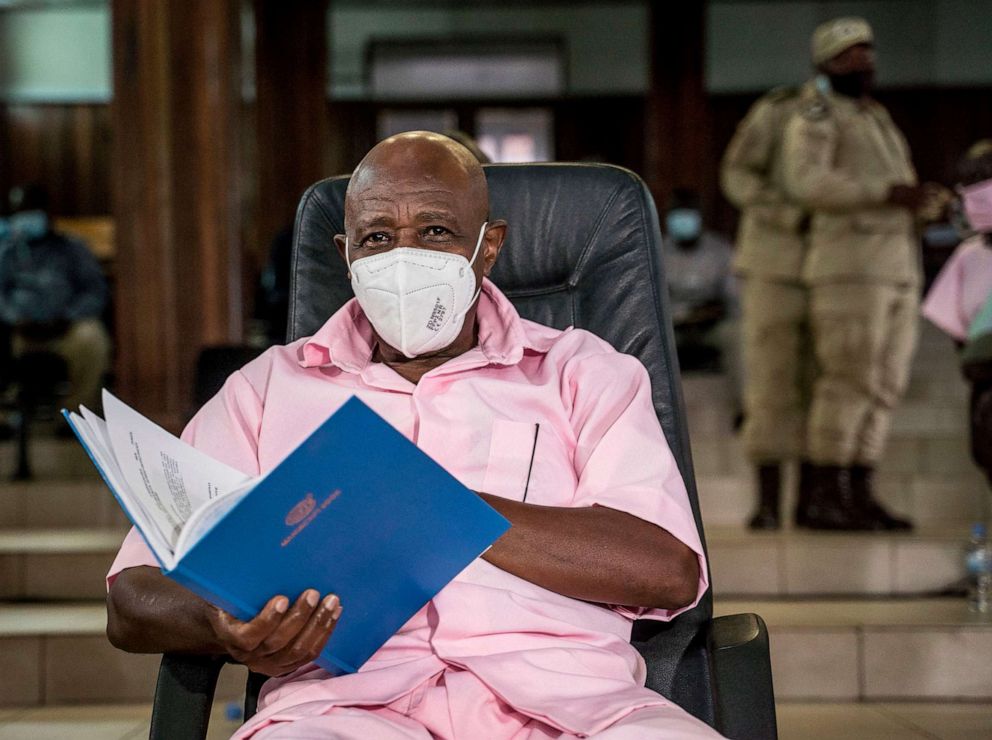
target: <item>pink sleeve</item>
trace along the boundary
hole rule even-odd
[[[262,400],[244,372],[240,370],[230,376],[220,391],[202,407],[186,427],[181,437],[184,441],[214,458],[250,476],[259,476],[258,439],[263,410]],[[264,356],[256,360],[253,365],[266,360]]]
[[[578,483],[573,504],[577,506],[598,505],[624,511],[663,528],[685,544],[698,555],[700,574],[696,597],[690,606],[677,610],[614,607],[630,618],[650,618],[666,621],[697,604],[708,586],[706,561],[684,483],[658,421],[651,398],[650,383],[646,370],[635,358],[617,353],[605,353],[584,358],[576,366],[570,380],[574,394],[572,412],[573,425],[577,435],[575,458]]]
[[[243,372],[239,371],[228,378],[220,392],[204,405],[183,431],[181,439],[218,460],[251,476],[258,475],[257,443],[263,403]],[[158,562],[138,531],[133,527],[128,533],[106,577],[108,591],[116,576],[124,569],[145,565],[159,567]]]
[[[967,338],[968,324],[962,308],[962,276],[963,252],[959,247],[944,266],[935,280],[921,307],[922,315],[943,331],[958,341],[963,341]]]
[[[106,576],[106,585],[108,592],[116,576],[124,569],[141,566],[159,567],[159,563],[136,528],[132,527],[126,536],[112,565]]]

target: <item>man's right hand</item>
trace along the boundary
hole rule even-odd
[[[218,642],[231,657],[258,673],[270,676],[284,675],[316,659],[332,633],[341,614],[342,608],[336,595],[328,595],[322,599],[317,591],[308,588],[291,606],[286,596],[274,596],[255,617],[247,622],[239,620],[221,609],[212,607],[208,613],[209,624]]]
[[[282,675],[314,660],[325,645],[341,614],[341,606],[336,595],[327,594],[322,601],[314,589],[305,590],[291,607],[286,596],[274,596],[253,619],[243,622],[220,610],[150,566],[137,566],[122,570],[113,581],[108,594],[108,637],[113,645],[129,652],[145,653],[228,654],[258,672],[268,675]]]

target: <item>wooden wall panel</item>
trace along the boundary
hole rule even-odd
[[[256,133],[257,193],[261,206],[256,213],[256,226],[259,243],[267,248],[275,235],[293,221],[299,199],[306,188],[324,176],[325,149],[327,145],[327,35],[326,30],[327,0],[309,0],[305,2],[285,2],[281,0],[254,0],[255,27]]]
[[[643,176],[655,197],[659,209],[664,208],[673,189],[686,188],[701,191],[705,189],[706,176],[713,166],[713,152],[710,146],[711,110],[704,87],[704,44],[705,6],[701,3],[666,3],[661,0],[650,0],[650,87],[647,97],[643,126],[645,150]]]
[[[0,106],[0,193],[6,194],[12,185],[29,182],[41,182],[49,188],[54,213],[66,216],[103,215],[111,213],[110,161],[111,157],[111,130],[109,105],[94,103],[90,104],[9,104]]]
[[[240,25],[238,1],[163,3],[136,3],[113,0],[114,90],[114,207],[118,246],[118,389],[125,400],[138,403],[147,415],[176,429],[190,409],[194,362],[202,346],[240,341],[243,312],[240,227],[241,187],[246,175],[240,170]]]

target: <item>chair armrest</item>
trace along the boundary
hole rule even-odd
[[[777,733],[774,698],[767,629],[762,619],[757,614],[737,614],[712,619],[709,630],[708,645],[713,679],[714,709],[719,730],[732,740],[775,740]]]
[[[154,740],[202,740],[206,737],[210,714],[219,673],[225,661],[223,657],[174,654],[163,654],[153,704],[149,739]]]

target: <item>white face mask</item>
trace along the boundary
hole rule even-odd
[[[356,298],[381,339],[410,358],[445,348],[456,339],[462,328],[465,315],[479,295],[472,266],[478,254],[488,222],[482,225],[471,261],[461,255],[416,248],[395,248],[385,253],[361,258],[350,263],[349,243],[346,237],[345,255],[351,275],[351,282]]]

